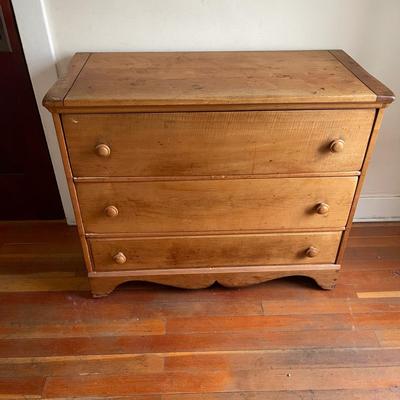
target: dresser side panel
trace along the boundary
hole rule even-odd
[[[365,179],[369,163],[375,147],[376,141],[382,121],[385,109],[381,108],[376,110],[376,115],[366,153],[364,159],[360,177],[359,178],[351,208],[347,222],[345,231],[342,237],[342,240],[340,246],[336,263],[340,265],[342,263],[347,244],[355,212]]]
[[[79,236],[82,248],[84,260],[86,265],[87,270],[90,272],[93,270],[92,265],[91,257],[89,247],[85,235],[85,231],[82,219],[79,201],[78,200],[75,184],[73,178],[69,160],[67,147],[65,141],[61,119],[59,114],[53,114],[53,119],[55,126],[58,141],[62,158],[64,169],[66,176],[68,187],[71,198],[72,203]]]

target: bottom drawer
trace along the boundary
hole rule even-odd
[[[341,237],[342,232],[319,232],[317,233],[246,234],[236,235],[218,235],[196,236],[130,238],[112,239],[89,239],[95,271],[159,269],[209,267],[265,265],[292,264],[321,264],[334,263]]]

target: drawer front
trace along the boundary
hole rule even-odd
[[[63,114],[63,125],[74,176],[193,176],[313,172],[330,171],[355,171],[361,168],[375,113],[373,109],[362,110],[280,111],[156,113],[118,114]]]
[[[235,266],[294,264],[323,263],[334,263],[341,237],[341,232],[326,232],[328,233],[284,234],[219,235],[207,236],[169,237],[117,239],[90,239],[90,245],[96,271],[131,270],[149,269]]]
[[[290,178],[175,181],[84,183],[76,184],[84,224],[87,232],[102,233],[130,232],[135,233],[196,232],[304,228],[332,228],[345,226],[351,205],[357,181],[357,177],[343,177],[327,178]]]

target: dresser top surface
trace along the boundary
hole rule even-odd
[[[390,103],[393,99],[393,93],[359,66],[342,50],[322,51],[272,51],[230,52],[98,53],[78,53],[73,57],[68,73],[50,89],[44,100],[44,105],[49,108],[108,107],[184,106],[241,105],[288,105],[368,103]]]

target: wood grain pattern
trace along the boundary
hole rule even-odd
[[[328,51],[224,52],[138,53],[93,53],[63,102],[66,107],[75,106],[86,107],[107,105],[111,104],[128,106],[141,105],[222,104],[251,104],[290,103],[374,102],[377,96],[361,82]]]
[[[317,264],[334,263],[341,235],[341,231],[332,233],[282,234],[228,235],[136,238],[112,239],[93,239],[89,241],[96,271],[139,270],[144,269],[210,267],[223,266],[248,265],[287,264],[312,263]],[[126,262],[121,265],[117,264],[112,257],[121,252],[126,256]],[[318,255],[312,258],[306,256],[307,250],[312,246],[319,250]]]
[[[53,120],[55,127],[56,133],[61,155],[68,186],[69,191],[79,234],[84,258],[87,270],[92,272],[92,264],[88,246],[85,236],[85,229],[83,225],[80,207],[77,196],[76,188],[74,183],[70,164],[68,154],[68,150],[64,138],[63,129],[61,120],[61,116],[58,114],[53,114]]]
[[[339,265],[329,264],[293,265],[289,265],[249,266],[196,268],[174,269],[141,270],[131,271],[103,272],[90,272],[89,276],[93,297],[102,297],[111,293],[116,287],[122,283],[130,281],[143,281],[163,284],[188,289],[200,289],[209,287],[216,283],[228,288],[246,286],[279,278],[291,276],[306,276],[314,279],[321,288],[329,290],[335,288],[340,267]]]
[[[398,381],[397,377],[400,373],[400,367],[364,368],[353,369],[347,368],[318,368],[308,370],[291,368],[289,375],[286,369],[244,370],[231,374],[227,371],[182,371],[175,373],[154,374],[150,383],[149,376],[142,374],[138,374],[126,376],[117,374],[111,375],[79,377],[52,377],[48,378],[44,394],[49,397],[62,397],[67,395],[86,396],[90,393],[99,396],[107,396],[110,392],[110,387],[114,387],[113,394],[123,396],[133,393],[186,393],[198,390],[202,392],[227,392],[250,391],[255,389],[275,391],[288,390],[335,390],[339,384],[343,389],[375,389],[384,386],[395,386]],[[352,379],[348,379],[350,373]]]
[[[354,368],[358,367],[391,365],[395,366],[400,364],[399,353],[400,349],[390,349],[368,348],[361,349],[349,348],[338,349],[320,348],[318,349],[310,349],[306,352],[301,349],[292,349],[288,350],[278,349],[267,350],[263,349],[244,352],[242,351],[230,351],[195,353],[173,353],[166,355],[164,367],[166,371],[185,371],[203,369],[224,370],[228,367],[231,371],[246,370],[253,370],[257,368],[268,369],[273,365],[274,367],[283,368],[289,365],[295,368],[301,368],[305,369],[327,367],[350,367]],[[289,328],[293,325],[287,323]]]
[[[271,179],[292,178],[325,177],[352,177],[361,175],[361,171],[346,171],[342,172],[318,172],[296,173],[256,174],[242,175],[207,175],[185,176],[152,176],[140,177],[136,176],[118,177],[106,177],[102,176],[92,177],[88,176],[80,177],[74,177],[73,181],[77,183],[94,182],[138,182],[142,181],[146,182],[159,181],[171,181],[175,180],[179,181],[206,180],[221,180],[244,179]]]
[[[321,390],[299,390],[263,391],[250,391],[219,393],[196,393],[186,394],[182,393],[176,394],[165,394],[158,398],[147,399],[146,397],[142,398],[132,398],[130,397],[126,400],[244,400],[242,399],[261,400],[325,400],[375,400],[381,399],[390,400],[397,400],[399,392],[396,388],[391,387],[387,389],[351,389]],[[124,400],[122,397],[117,400]]]
[[[0,339],[0,353],[2,357],[54,356],[96,354],[130,353],[134,352],[143,353],[193,352],[216,351],[251,351],[255,349],[304,349],[305,353],[309,350],[322,347],[335,349],[348,348],[363,349],[361,348],[379,347],[379,342],[374,331],[324,329],[320,331],[313,330],[293,331],[272,331],[265,335],[254,333],[228,334],[224,333],[163,335],[147,336],[134,336],[116,337],[110,336],[91,338],[60,338],[24,339],[20,340],[10,339]]]
[[[360,298],[400,298],[400,291],[377,291],[373,292],[358,292],[357,295]]]
[[[165,232],[183,232],[258,229],[313,228],[343,227],[346,223],[357,181],[356,177],[339,178],[293,178],[279,179],[191,181],[108,183],[77,183],[76,186],[84,224],[87,232],[134,232],[138,233]],[[111,204],[118,207],[119,215],[112,219],[104,215],[104,208]],[[318,214],[315,208],[322,202],[330,204],[330,212],[324,215]]]
[[[208,112],[199,113],[97,114],[66,114],[62,119],[74,177],[117,176],[163,176],[257,174],[358,171],[361,167],[375,114],[374,109],[366,110],[341,110],[315,111],[212,113]],[[336,139],[346,142],[341,153],[333,153],[330,148]],[[104,145],[111,149],[110,157],[99,157],[96,149]]]
[[[378,134],[382,121],[385,109],[380,109],[376,111],[375,119],[368,146],[364,159],[360,178],[359,178],[351,208],[346,225],[346,230],[342,238],[342,242],[338,254],[336,262],[341,263],[344,257],[344,253],[351,228],[356,209],[366,175],[368,166],[374,149]]]
[[[71,60],[68,69],[67,73],[59,79],[47,93],[43,100],[43,105],[48,108],[58,107],[64,105],[64,99],[68,93],[78,76],[84,67],[89,58],[91,53],[76,53]]]
[[[64,291],[74,290],[77,291],[87,291],[89,287],[87,278],[82,276],[63,276],[60,274],[26,274],[22,276],[16,282],[15,275],[11,274],[9,275],[2,274],[0,282],[0,292],[10,293],[15,292],[41,292]]]
[[[95,374],[101,373],[106,374],[111,374],[117,370],[123,371],[123,373],[147,373],[162,372],[164,369],[164,359],[162,355],[148,354],[138,354],[114,354],[108,355],[104,354],[98,355],[34,357],[16,357],[0,358],[0,380],[8,377],[21,378],[47,376],[67,376]]]
[[[346,314],[336,314],[332,321],[332,315],[321,315],[313,314],[304,319],[302,315],[256,316],[205,316],[196,318],[176,317],[169,318],[166,327],[166,334],[187,334],[224,333],[228,334],[256,332],[260,334],[283,330],[290,331],[316,330],[321,331],[328,326],[334,329],[342,330],[351,329],[353,325],[353,321],[350,315]]]
[[[84,53],[74,57],[69,73],[54,86],[43,102],[52,111],[77,220],[83,253],[95,296],[106,294],[119,284],[132,279],[149,281],[189,288],[207,287],[217,281],[226,286],[244,285],[296,274],[313,278],[322,288],[333,288],[342,261],[352,219],[382,116],[381,110],[393,99],[393,94],[342,51],[315,51],[134,53]],[[368,291],[375,276],[358,263],[358,271],[350,273],[358,279],[354,289]],[[318,236],[320,243],[308,243],[312,235]],[[388,259],[384,267],[387,275],[391,264]],[[6,280],[6,288],[15,287]],[[93,273],[93,256],[97,262]],[[340,250],[336,252],[340,236]],[[68,279],[80,278],[66,275]]]
[[[73,106],[71,107],[58,106],[50,107],[49,110],[54,113],[65,114],[89,114],[93,113],[106,114],[121,113],[119,114],[130,113],[153,113],[176,112],[205,112],[209,111],[216,112],[257,111],[277,111],[300,110],[338,110],[342,109],[346,110],[359,109],[371,109],[387,107],[387,104],[372,101],[370,102],[354,102],[342,103],[338,102],[332,103],[316,103],[277,104],[273,103],[269,104],[235,104],[209,105],[205,104],[193,105],[186,105],[142,106],[120,106],[110,105],[86,107]]]
[[[400,364],[400,299],[395,297],[360,298],[356,295],[367,290],[392,295],[399,283],[398,273],[400,234],[399,224],[355,224],[343,262],[343,276],[334,292],[315,290],[315,284],[305,278],[282,279],[255,286],[230,289],[214,286],[206,290],[187,291],[161,286],[137,283],[126,285],[109,297],[93,300],[89,291],[62,285],[67,276],[81,276],[85,272],[76,229],[61,222],[25,222],[21,223],[0,223],[0,275],[14,280],[14,292],[0,292],[0,396],[7,399],[28,398],[113,398],[119,400],[277,400],[398,399],[400,392],[397,384]],[[38,285],[50,273],[58,291],[35,291],[34,279]],[[28,275],[33,285],[24,292],[24,279]]]
[[[349,298],[345,299],[341,298],[335,299],[331,299],[328,303],[313,299],[294,300],[288,299],[284,302],[277,300],[265,300],[262,302],[265,315],[293,315],[330,314],[363,313],[367,314],[385,312],[393,312],[398,313],[400,310],[400,300],[395,298],[389,298],[385,301],[380,300],[380,298],[369,298],[365,297],[363,301],[359,301],[360,297],[355,299]]]
[[[16,330],[17,323],[13,326],[2,326],[0,329],[0,339],[24,339],[53,338],[62,337],[60,338],[75,337],[89,337],[95,334],[98,336],[105,336],[116,335],[116,331],[121,336],[125,336],[136,335],[140,336],[155,335],[161,335],[165,333],[165,324],[162,320],[156,319],[145,319],[134,321],[116,321],[112,324],[108,323],[103,323],[99,321],[91,321],[87,323],[79,322],[66,325],[61,322],[56,324],[50,322],[44,325],[37,324],[33,330],[31,326],[20,327]]]
[[[400,330],[398,326],[397,325],[396,329],[385,329],[376,331],[376,334],[379,342],[382,347],[387,347],[391,348],[396,347],[398,348],[400,345]]]
[[[377,95],[377,101],[384,103],[391,103],[395,100],[395,96],[393,92],[386,86],[371,75],[346,53],[342,50],[332,50],[329,52],[333,55],[356,76],[368,87]]]
[[[0,398],[8,400],[21,399],[40,399],[44,389],[45,379],[44,377],[36,377],[22,378],[8,377],[6,378],[0,378]]]
[[[235,235],[270,234],[274,233],[278,234],[287,233],[298,233],[303,234],[316,232],[315,228],[306,228],[298,229],[294,228],[292,229],[285,229],[283,232],[282,229],[244,230],[231,230],[214,232],[200,231],[186,233],[183,235],[194,236],[221,235]],[[138,233],[117,233],[86,233],[86,239],[124,239],[128,237],[138,238],[162,237],[160,236],[167,238],[173,236],[173,237],[181,234],[173,233],[148,233],[144,234]],[[318,233],[331,232],[344,232],[346,227],[339,227],[337,228],[318,228]]]

